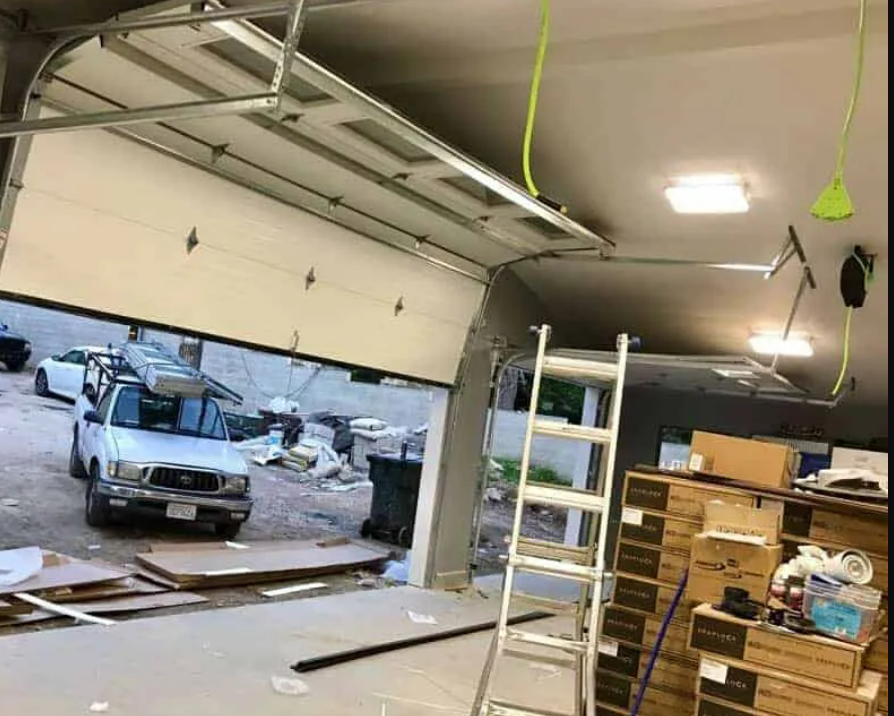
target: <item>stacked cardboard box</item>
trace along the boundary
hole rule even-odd
[[[625,479],[621,526],[615,561],[616,582],[613,603],[606,609],[599,648],[598,700],[608,714],[628,713],[644,673],[650,652],[655,643],[662,619],[667,612],[682,575],[688,567],[693,539],[703,528],[706,504],[716,501],[753,507],[757,499],[743,490],[657,474],[628,472]],[[698,671],[697,654],[687,647],[688,624],[693,603],[683,599],[669,627],[640,712],[640,716],[663,716],[692,713],[695,706],[695,694]]]
[[[861,646],[830,639],[771,629],[752,621],[740,619],[714,609],[709,605],[703,605],[694,610],[688,647],[700,653],[697,716],[741,716],[748,713],[757,716],[874,716],[878,706],[883,676],[864,667],[866,649]]]
[[[876,671],[882,674],[882,680],[879,698],[879,703],[878,708],[881,713],[888,714],[888,636],[886,634],[873,642],[867,653],[866,662],[866,668]]]

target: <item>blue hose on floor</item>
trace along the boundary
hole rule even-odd
[[[644,674],[638,690],[630,716],[638,716],[649,682],[663,642],[672,619],[681,601],[688,582],[688,570],[685,570],[678,585],[669,609],[663,619]]]

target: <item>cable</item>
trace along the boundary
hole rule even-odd
[[[655,643],[650,654],[648,663],[638,690],[630,716],[637,716],[642,705],[649,681],[671,621],[681,601],[688,582],[688,568],[683,573],[669,608],[663,619],[658,632]]]
[[[840,372],[831,393],[834,397],[840,390],[844,381],[849,361],[849,349],[851,324],[854,310],[853,307],[848,307],[846,313],[842,362]]]
[[[858,28],[858,39],[856,53],[854,84],[851,97],[842,131],[836,165],[836,176],[840,178],[843,174],[851,127],[862,86],[866,40],[866,21],[868,0],[860,0],[860,10]]]
[[[527,116],[525,128],[523,148],[523,173],[527,189],[534,197],[538,197],[540,193],[534,181],[531,166],[531,158],[533,139],[533,135],[543,70],[548,43],[550,20],[550,5],[549,0],[541,0],[541,13],[539,39],[534,69],[529,96]]]

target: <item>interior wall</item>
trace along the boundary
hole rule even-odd
[[[663,426],[694,428],[746,437],[756,434],[774,434],[785,424],[821,427],[827,437],[834,440],[867,441],[873,437],[887,437],[888,427],[887,407],[865,406],[843,403],[834,409],[783,402],[728,396],[715,396],[633,387],[625,392],[619,440],[617,465],[619,470],[628,469],[639,463],[654,464],[657,458],[659,429]]]
[[[428,490],[423,485],[423,493],[430,495],[429,501],[421,502],[418,511],[435,510],[434,531],[428,547],[428,565],[426,571],[426,583],[439,588],[460,588],[469,582],[469,552],[476,501],[480,499],[479,482],[482,448],[490,399],[490,347],[493,336],[505,337],[513,346],[533,347],[535,339],[529,332],[530,326],[551,322],[548,309],[514,274],[506,272],[499,278],[489,300],[481,333],[471,351],[469,369],[464,389],[460,395],[451,394],[453,419],[445,430],[445,448],[439,473],[430,477],[438,481],[437,490]]]

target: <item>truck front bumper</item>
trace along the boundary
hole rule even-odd
[[[196,507],[196,522],[216,524],[239,523],[244,522],[249,518],[253,503],[252,498],[245,496],[221,497],[203,496],[175,493],[138,487],[133,487],[101,481],[97,486],[98,496],[106,507],[113,511],[162,518],[167,516],[168,504],[189,505]]]

